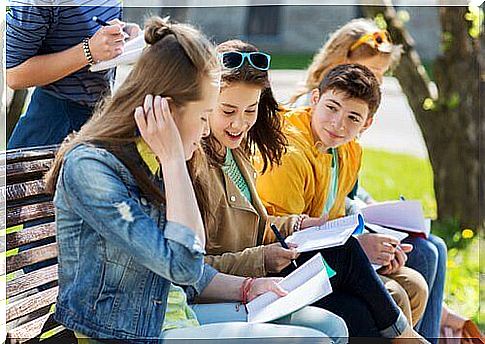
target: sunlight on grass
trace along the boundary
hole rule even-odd
[[[397,200],[401,194],[407,199],[420,200],[422,203],[425,216],[434,219],[436,218],[437,209],[433,185],[433,177],[431,165],[428,160],[419,158],[404,154],[392,153],[380,150],[370,149],[364,149],[362,169],[360,175],[360,183],[377,201],[393,200]]]

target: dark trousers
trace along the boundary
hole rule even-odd
[[[403,323],[397,324],[401,312],[370,263],[365,253],[356,239],[351,237],[344,245],[320,250],[320,252],[330,267],[338,273],[330,280],[333,289],[333,293],[316,302],[314,306],[325,308],[340,316],[346,321],[350,336],[357,337],[380,337],[383,330],[397,326],[402,330]],[[314,256],[318,252],[307,252],[301,254],[296,261],[299,266]],[[295,269],[291,263],[279,275],[284,277]]]

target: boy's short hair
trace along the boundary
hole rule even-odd
[[[320,94],[321,95],[329,90],[340,91],[345,93],[351,98],[357,98],[367,103],[369,110],[369,117],[373,117],[379,106],[381,98],[381,93],[378,80],[372,72],[365,66],[358,64],[342,64],[333,68],[328,72],[320,83],[318,87]]]

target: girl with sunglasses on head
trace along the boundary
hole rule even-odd
[[[211,135],[204,140],[204,148],[212,164],[210,186],[207,192],[210,200],[209,208],[214,209],[216,221],[206,228],[207,241],[206,248],[206,261],[220,271],[243,276],[256,277],[271,275],[285,275],[291,272],[287,268],[293,258],[300,264],[313,256],[315,252],[299,255],[293,246],[289,249],[282,248],[269,227],[271,223],[276,223],[283,233],[289,235],[297,227],[301,229],[323,223],[326,219],[302,217],[298,214],[282,217],[269,217],[256,191],[255,185],[256,173],[250,161],[256,149],[260,152],[265,170],[279,163],[285,151],[287,141],[282,131],[278,105],[273,96],[268,75],[269,59],[250,44],[234,40],[222,43],[217,47],[223,66],[218,104],[210,116]],[[322,308],[332,305],[336,310],[343,302],[349,305],[341,315],[345,319],[359,318],[362,325],[356,325],[353,336],[418,337],[408,324],[406,319],[387,292],[355,239],[351,238],[345,245],[320,251],[327,261],[329,272],[333,293],[318,302],[318,306]],[[341,342],[335,316],[328,312],[325,317],[327,325],[326,333],[337,342]],[[305,318],[311,319],[316,316],[308,313]]]
[[[328,342],[328,337],[316,329],[270,324],[225,323],[205,325],[187,304],[185,291],[178,285],[186,285],[188,291],[203,300],[228,301],[251,300],[269,290],[282,297],[287,293],[277,285],[278,279],[262,278],[252,281],[250,291],[246,287],[249,282],[242,277],[225,275],[204,264],[205,240],[204,221],[210,213],[205,192],[204,155],[199,146],[201,137],[208,134],[208,114],[214,108],[219,90],[219,63],[213,46],[201,33],[187,25],[173,23],[155,16],[145,26],[145,40],[148,46],[124,82],[113,96],[105,102],[81,130],[62,145],[47,178],[47,189],[55,192],[59,282],[59,289],[54,319],[80,336],[82,342],[111,339],[136,343],[185,338],[220,339],[256,337],[317,337]],[[192,158],[191,171],[194,177],[191,181],[186,162]]]
[[[314,56],[313,61],[308,69],[304,87],[291,98],[290,102],[294,103],[298,100],[297,105],[308,105],[308,97],[300,97],[307,94],[319,84],[328,70],[336,65],[350,62],[359,63],[368,67],[376,76],[381,84],[385,72],[398,61],[401,51],[400,47],[392,44],[388,32],[384,30],[380,30],[372,20],[360,18],[352,20],[333,33],[318,53]],[[387,277],[392,277],[399,268],[404,265],[417,271],[423,276],[428,286],[429,294],[427,303],[419,302],[414,293],[409,293],[411,297],[412,318],[418,332],[435,344],[439,335],[446,269],[447,249],[445,242],[440,238],[432,234],[428,239],[410,236],[403,241],[404,245],[412,245],[412,250],[403,254],[399,253],[399,259],[394,259],[382,273]],[[361,236],[361,243],[372,262],[379,251],[372,252],[370,246],[374,244],[373,235]],[[376,202],[363,188],[356,185],[351,196],[356,194],[357,198],[368,204]],[[348,202],[351,210],[358,211],[358,202]],[[416,324],[419,319],[419,314],[423,314],[420,321]],[[394,282],[388,280],[388,284]]]

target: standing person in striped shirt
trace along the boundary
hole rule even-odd
[[[28,109],[20,118],[8,143],[8,149],[59,143],[72,131],[77,131],[89,119],[98,100],[109,91],[115,75],[115,69],[99,72],[91,72],[87,69],[93,63],[114,58],[123,52],[126,34],[131,38],[137,36],[140,31],[138,25],[121,23],[122,10],[119,0],[97,0],[95,7],[92,0],[74,0],[62,4],[66,6],[35,6],[35,0],[23,0],[12,2],[7,14],[6,43],[6,74],[7,84],[13,89],[35,87]],[[92,19],[95,16],[111,25],[102,27]]]

